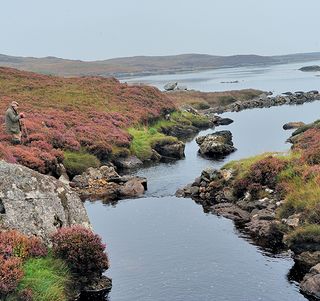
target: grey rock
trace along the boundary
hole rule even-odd
[[[158,153],[163,157],[168,158],[177,159],[181,159],[185,157],[184,151],[185,147],[185,145],[183,142],[179,141],[169,142],[168,140],[168,142],[164,144],[162,143],[157,144],[153,147],[156,151]]]
[[[305,126],[305,123],[301,122],[290,122],[283,125],[283,127],[284,130],[299,128],[300,127]]]
[[[122,158],[118,158],[114,160],[114,164],[118,167],[122,169],[134,169],[142,166],[143,164],[143,163],[140,159],[135,156],[128,156],[130,157]]]
[[[211,209],[215,213],[230,219],[237,221],[246,222],[250,220],[250,214],[246,211],[233,204],[229,203],[220,203],[222,204],[217,204],[212,206]]]
[[[320,263],[320,251],[314,252],[310,252],[306,251],[308,252],[303,252],[300,254],[296,254],[294,258],[295,261],[298,266],[303,270],[309,271],[311,267],[312,267]]]
[[[311,268],[308,274],[306,274],[301,283],[300,286],[301,289],[305,294],[313,296],[317,298],[320,298],[320,263]]]
[[[288,217],[288,218],[284,220],[284,223],[289,226],[293,228],[297,228],[299,226],[301,214],[295,214]]]
[[[50,176],[46,176],[20,165],[12,164],[0,160],[0,199],[5,213],[0,215],[0,223],[2,228],[16,229],[27,235],[35,235],[40,237],[48,243],[50,235],[62,226],[69,226],[78,224],[90,228],[90,223],[85,209],[82,202],[76,193],[74,193],[68,185],[65,185],[60,181]]]
[[[178,84],[177,82],[171,82],[167,83],[164,87],[164,90],[169,91],[175,90]]]
[[[221,131],[210,134],[196,138],[196,141],[200,148],[199,150],[200,154],[201,154],[212,157],[219,157],[230,154],[232,152],[236,150],[236,149],[233,145],[232,139],[232,135],[230,131]]]
[[[195,186],[192,186],[190,189],[191,196],[195,197],[196,196],[199,194],[199,187]]]
[[[133,178],[125,183],[120,189],[120,196],[126,198],[131,198],[143,196],[145,189],[143,185],[139,179]]]

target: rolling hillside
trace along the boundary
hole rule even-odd
[[[19,57],[4,55],[0,55],[0,66],[16,68],[16,69],[35,72],[69,77],[78,76],[107,76],[123,77],[144,75],[183,72],[209,69],[244,66],[261,65],[268,65],[297,62],[303,62],[315,60],[320,60],[320,51],[313,53],[295,54],[279,56],[238,55],[230,56],[217,56],[202,54],[186,54],[170,56],[142,56],[122,58],[116,58],[107,60],[95,61],[90,61],[70,60],[53,57],[36,58],[30,57]]]

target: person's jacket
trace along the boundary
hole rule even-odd
[[[6,112],[5,117],[6,132],[9,134],[19,134],[21,131],[19,120],[20,118],[19,114],[11,107],[9,107]]]

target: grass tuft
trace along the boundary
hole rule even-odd
[[[35,258],[27,260],[23,267],[24,271],[24,277],[20,283],[17,291],[21,291],[25,289],[32,289],[34,301],[52,301],[57,300],[61,301],[68,300],[68,296],[67,289],[71,282],[71,274],[66,264],[61,260],[50,257],[44,258]]]

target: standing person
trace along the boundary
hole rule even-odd
[[[6,132],[11,135],[13,145],[14,144],[21,144],[21,130],[20,119],[24,118],[25,117],[24,113],[18,113],[18,109],[19,105],[16,101],[12,101],[10,105],[5,114],[5,118]]]

